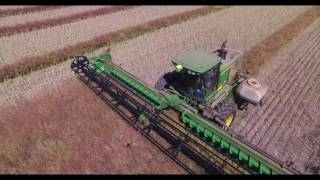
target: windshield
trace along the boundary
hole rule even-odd
[[[197,89],[201,89],[201,80],[199,75],[193,72],[187,71],[186,71],[182,74],[181,75],[181,82],[179,83],[183,84],[183,88],[186,89],[187,92],[191,94]]]
[[[215,89],[217,85],[219,77],[217,76],[219,75],[217,71],[217,69],[219,68],[215,67],[214,68],[205,73],[203,77],[204,77],[204,83],[205,81],[204,85],[206,89],[210,92],[213,92]]]
[[[177,87],[176,88],[189,95],[193,96],[195,91],[198,89],[203,92],[203,95],[206,96],[210,94],[215,91],[219,80],[219,66],[217,66],[203,74],[201,74],[194,72],[190,70],[187,70],[181,73],[178,73],[178,77],[176,83]]]

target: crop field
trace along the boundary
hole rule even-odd
[[[71,86],[50,87],[50,94],[37,96],[30,99],[20,99],[18,107],[8,106],[1,117],[1,140],[0,173],[68,173],[72,174],[85,173],[106,173],[110,174],[129,173],[144,173],[151,174],[166,173],[171,174],[182,173],[186,173],[181,169],[155,147],[147,142],[147,140],[121,119],[121,117],[111,110],[97,97],[93,94],[79,81],[72,81],[69,82]],[[17,108],[26,109],[17,113]],[[26,89],[26,95],[31,94]],[[31,104],[34,108],[29,108]]]
[[[307,171],[311,173],[319,173],[319,156],[319,123],[320,115],[319,111],[320,103],[319,95],[320,89],[320,70],[319,66],[320,50],[320,20],[315,22],[291,43],[274,57],[271,63],[266,65],[259,73],[259,77],[271,83],[270,90],[266,100],[262,107],[253,107],[247,112],[241,112],[238,123],[233,126],[238,133],[248,141],[282,160],[292,166],[301,171]]]
[[[26,14],[13,16],[9,16],[5,18],[0,19],[0,22],[2,26],[12,26],[20,24],[22,24],[34,21],[40,21],[49,19],[54,18],[68,16],[82,12],[87,11],[98,9],[106,7],[111,7],[109,6],[71,6],[69,7],[67,6],[62,8],[56,9],[49,11],[43,11]]]
[[[2,26],[0,30],[0,36],[7,36],[19,33],[33,30],[38,29],[43,29],[47,27],[50,27],[85,19],[88,18],[111,13],[121,10],[124,10],[135,6],[119,6],[115,7],[107,6],[76,6],[66,7],[50,11],[43,11],[36,13],[13,16],[6,18],[1,19],[0,22]]]
[[[68,58],[91,51],[102,46],[109,45],[113,42],[136,36],[152,30],[190,19],[197,16],[212,12],[222,8],[210,7],[204,7],[202,8],[198,6],[182,7],[170,6],[163,7],[159,6],[149,7],[139,7],[123,12],[112,14],[106,17],[102,16],[88,20],[87,23],[81,24],[83,21],[67,24],[61,27],[60,26],[29,33],[18,34],[19,38],[15,36],[11,37],[6,37],[0,38],[3,41],[9,40],[13,44],[3,44],[1,55],[2,62],[0,65],[0,77],[2,80],[7,77],[13,77],[19,74],[24,74],[43,66],[47,66],[67,59]],[[28,43],[31,37],[38,38],[42,35],[45,40],[39,41],[39,44],[30,43],[30,49],[26,51],[27,45],[21,47],[21,53],[17,53],[17,49],[13,52],[11,46],[12,45],[17,46],[18,41],[24,40]],[[118,17],[120,20],[116,23],[111,23],[110,19],[117,20]],[[46,33],[52,34],[52,39],[47,37]],[[12,52],[6,55],[2,52],[8,51],[12,51]],[[65,35],[65,39],[63,39],[61,34]],[[61,40],[65,42],[65,44],[61,44]],[[128,17],[136,18],[132,20]],[[58,32],[53,29],[58,28]],[[96,31],[96,35],[92,33]],[[101,18],[100,21],[96,18]],[[79,36],[74,36],[75,33]],[[107,23],[100,23],[105,21]],[[20,40],[14,39],[15,37]],[[87,28],[81,28],[85,26]],[[29,51],[32,49],[32,53]],[[15,60],[11,58],[17,58]],[[162,13],[164,10],[165,14]]]
[[[13,15],[24,14],[36,12],[51,10],[58,8],[60,8],[63,6],[1,6],[0,13],[0,17],[3,17]]]
[[[229,42],[228,46],[243,51],[245,55],[267,41],[270,46],[279,41],[274,39],[274,34],[286,30],[292,22],[303,24],[295,29],[292,37],[281,37],[279,45],[272,49],[258,48],[266,55],[256,72],[259,78],[269,82],[270,88],[263,107],[249,106],[248,111],[239,111],[231,129],[241,137],[303,173],[320,173],[319,134],[320,102],[319,98],[320,86],[319,66],[320,50],[320,13],[318,6],[177,6],[136,6],[132,7],[96,6],[38,6],[0,7],[0,111],[0,173],[94,173],[185,174],[186,172],[133,129],[95,95],[92,91],[76,78],[70,67],[73,57],[77,55],[93,56],[110,47],[114,63],[133,74],[140,80],[153,87],[162,74],[172,69],[171,61],[174,56],[185,49],[195,47],[210,50],[219,47],[226,38]],[[254,58],[250,57],[248,67],[253,68]],[[24,13],[12,13],[18,9],[26,9]],[[270,56],[266,52],[273,52]]]
[[[12,36],[0,38],[1,42],[7,42],[0,45],[3,65],[12,64],[25,57],[35,56],[48,53],[57,49],[74,45],[78,43],[87,41],[99,35],[114,31],[146,22],[156,19],[168,16],[185,11],[187,11],[198,7],[186,6],[172,6],[166,7],[157,6],[153,7],[139,7],[128,10],[96,17],[85,20],[46,29],[19,34]],[[25,43],[18,43],[23,42]]]

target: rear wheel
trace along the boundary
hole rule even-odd
[[[173,72],[168,72],[164,74],[164,75],[160,77],[158,81],[156,82],[155,87],[158,90],[162,90],[168,88],[171,84],[171,83],[176,81],[175,71],[171,71]]]
[[[167,85],[167,83],[163,76],[161,76],[161,78],[156,82],[155,87],[157,90],[163,90]]]
[[[218,118],[222,121],[224,122],[223,128],[226,129],[228,129],[231,125],[234,120],[236,111],[237,109],[237,105],[233,102],[222,102],[217,108],[217,112],[219,113]]]
[[[234,114],[232,114],[228,116],[225,122],[226,126],[229,127],[230,127],[231,123],[232,123],[234,118]]]

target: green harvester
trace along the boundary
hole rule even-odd
[[[261,105],[269,87],[266,84],[250,75],[240,73],[240,62],[241,52],[231,49],[225,49],[225,43],[220,48],[210,51],[199,49],[188,49],[174,57],[172,61],[173,69],[165,74],[155,83],[155,87],[151,87],[138,80],[136,77],[111,62],[112,58],[109,50],[89,59],[84,56],[77,57],[70,66],[74,71],[81,76],[87,76],[90,80],[94,81],[102,87],[108,85],[104,78],[109,79],[118,83],[154,109],[155,112],[162,112],[166,110],[174,110],[180,114],[180,121],[185,126],[203,136],[218,149],[225,152],[238,163],[246,166],[259,174],[289,174],[293,173],[268,155],[256,149],[247,143],[238,138],[231,136],[229,132],[235,118],[236,113],[238,109],[245,109],[249,103],[256,105]],[[140,121],[146,124],[150,124],[146,121],[147,117],[141,114]]]

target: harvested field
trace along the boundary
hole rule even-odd
[[[144,138],[137,133],[134,135],[125,135],[125,129],[127,125],[123,120],[117,120],[108,109],[89,89],[85,90],[84,86],[80,81],[74,79],[74,76],[65,76],[65,72],[70,73],[69,66],[61,66],[63,71],[59,71],[55,66],[45,69],[48,72],[41,71],[35,72],[27,76],[14,79],[15,82],[9,80],[1,84],[1,87],[9,91],[1,91],[1,110],[3,107],[6,115],[1,117],[1,122],[5,122],[8,118],[18,121],[7,121],[18,128],[25,121],[24,117],[28,114],[28,121],[33,122],[28,124],[34,124],[29,128],[24,126],[25,131],[18,135],[13,131],[6,135],[7,142],[11,142],[16,140],[17,144],[13,144],[9,147],[7,143],[0,144],[7,148],[2,148],[1,155],[2,166],[1,168],[3,173],[28,173],[41,172],[84,173],[88,172],[99,173],[175,173],[186,173],[165,156],[158,150],[154,152],[155,147],[147,142]],[[104,124],[108,124],[106,119],[112,120],[112,123],[104,130],[109,131],[110,135],[97,129],[85,131],[83,136],[76,135],[77,139],[73,136],[66,137],[67,140],[57,137],[57,133],[61,133],[61,128],[66,127],[66,132],[76,133],[83,132],[82,128],[77,127],[72,130],[74,124],[78,124],[84,127],[90,127],[90,125],[85,125],[99,118]],[[94,106],[87,104],[93,109],[92,113],[80,115],[68,108],[74,107],[78,111],[80,106],[89,102],[94,97],[101,103],[103,111],[96,107],[97,103],[93,102]],[[65,88],[65,84],[68,84],[69,88],[76,88],[77,84],[80,86],[76,89],[81,89],[87,91],[90,97],[81,100],[77,96],[80,91],[76,90],[74,98],[69,92],[74,90]],[[69,128],[67,124],[56,124],[57,118],[60,122],[64,122],[64,118],[69,118],[68,113],[73,116],[78,120],[83,122],[76,123],[72,121]],[[40,130],[33,134],[29,133],[38,124],[46,124],[46,122],[51,122],[51,129],[46,126]],[[17,115],[14,111],[20,111],[22,107],[28,108],[30,104],[40,105],[23,114]],[[97,131],[101,131],[101,137],[93,138],[97,141],[92,141],[93,134]],[[110,131],[110,127],[121,130],[118,135],[114,132]],[[126,149],[127,141],[132,142],[131,149]],[[102,141],[108,142],[102,150],[101,147]],[[88,138],[87,143],[81,144],[83,138]],[[129,134],[136,132],[129,126]],[[51,96],[51,93],[56,93],[55,97]],[[93,126],[100,127],[101,125],[93,124]],[[64,95],[60,94],[63,91],[67,93]],[[69,81],[76,82],[70,85]],[[98,115],[95,119],[92,114]],[[84,112],[89,110],[87,106]],[[34,109],[40,109],[36,113]],[[68,104],[72,101],[74,105]],[[12,112],[18,116],[13,116]],[[76,118],[73,114],[78,114]],[[96,152],[92,157],[92,152]],[[78,165],[83,163],[83,167]],[[94,111],[100,111],[98,114]],[[83,93],[82,97],[86,97]],[[8,104],[12,104],[9,108]],[[58,112],[66,112],[61,114]],[[113,153],[117,150],[117,154]],[[45,114],[42,114],[44,109]],[[49,91],[42,91],[45,89]]]
[[[17,9],[27,7],[31,7],[33,6],[19,5],[1,5],[0,8],[0,10],[6,10]]]
[[[2,9],[0,9],[0,17],[15,15],[22,14],[30,13],[35,12],[51,10],[58,8],[64,7],[62,6],[2,6]]]
[[[194,10],[184,12],[176,14],[144,23],[140,24],[136,26],[126,28],[116,31],[107,33],[84,42],[80,42],[73,46],[67,46],[59,49],[50,53],[39,56],[27,57],[22,59],[15,63],[11,64],[5,66],[0,69],[0,79],[2,80],[6,78],[12,78],[20,74],[25,74],[33,70],[40,69],[59,62],[64,61],[69,58],[79,55],[110,44],[113,43],[125,40],[129,38],[135,37],[144,33],[177,23],[188,20],[194,17],[203,15],[219,9],[221,8],[209,7],[204,7],[202,8],[198,8]]]
[[[5,107],[1,105],[2,114],[0,120],[1,125],[0,138],[0,173],[65,173],[76,174],[80,173],[135,174],[157,174],[161,173],[176,174],[182,174],[186,173],[171,160],[132,128],[96,96],[81,82],[75,79],[67,81],[62,81],[52,86],[46,87],[51,90],[47,95],[41,96],[35,96],[31,99],[25,98],[20,98],[18,106]],[[25,90],[26,94],[32,93]],[[65,86],[67,84],[72,86]]]
[[[27,75],[7,80],[0,84],[0,109],[5,115],[0,117],[0,126],[3,130],[0,134],[0,138],[3,142],[0,146],[0,168],[3,173],[30,173],[34,172],[85,173],[185,173],[181,169],[130,127],[75,77],[69,67],[72,60],[68,60],[57,65],[33,72]],[[113,46],[111,52],[114,58],[114,62],[135,75],[143,81],[152,86],[162,74],[170,69],[171,65],[170,61],[175,54],[186,48],[197,47],[208,49],[219,46],[223,40],[227,38],[232,48],[247,51],[254,47],[275,32],[288,24],[297,17],[310,10],[312,6],[241,6],[226,9],[179,24],[168,27]],[[315,78],[319,76],[316,59],[320,55],[314,51],[318,46],[314,42],[320,42],[315,38],[319,30],[319,21],[305,32],[315,32],[301,37],[278,54],[288,53],[285,60],[275,60],[279,65],[266,64],[266,71],[262,71],[259,76],[270,74],[266,78],[271,78],[275,81],[280,82],[281,78],[290,77],[287,83],[283,83],[280,87],[285,96],[283,100],[276,96],[280,92],[270,91],[265,106],[279,107],[294,106],[289,110],[284,109],[284,113],[294,112],[294,116],[287,114],[284,120],[288,124],[290,118],[299,125],[292,124],[288,132],[274,129],[275,125],[270,130],[266,127],[258,134],[275,132],[277,139],[289,137],[287,133],[298,131],[297,127],[302,125],[306,130],[308,126],[314,126],[314,131],[304,135],[304,142],[290,137],[290,142],[279,145],[283,140],[276,142],[278,148],[281,156],[297,158],[293,151],[288,148],[294,145],[298,146],[308,145],[303,153],[309,153],[312,144],[317,145],[317,124],[311,124],[310,113],[317,113],[313,106],[319,107],[319,98],[308,103],[312,96],[298,97],[298,94],[315,94],[320,91]],[[316,169],[319,163],[316,150],[309,157],[311,163],[306,171],[316,173]],[[245,123],[244,119],[257,113],[263,117],[264,109],[250,107],[250,112],[247,116],[239,115],[237,123]],[[272,121],[279,125],[278,115],[282,116],[281,111],[275,111],[266,115]],[[80,54],[95,55],[110,45],[106,44],[103,48],[99,49],[94,52],[86,51]],[[295,49],[300,52],[310,52],[305,62],[300,53],[291,51]],[[300,115],[305,119],[304,124],[298,124]],[[314,69],[313,74],[306,71],[308,67]],[[286,72],[278,76],[271,76],[281,71]],[[307,47],[298,47],[297,41],[299,45],[308,43]],[[127,148],[127,142],[131,142],[131,149]],[[297,99],[298,104],[294,105],[292,99]],[[290,94],[285,94],[287,90],[294,98],[288,98]],[[281,105],[273,105],[275,100]],[[284,68],[288,65],[293,68]],[[304,85],[307,88],[298,88]],[[293,72],[298,72],[296,76]],[[309,81],[309,77],[314,79]],[[290,89],[291,85],[295,88]],[[272,84],[273,88],[277,86]]]
[[[270,7],[253,6],[249,7],[242,6],[229,8],[197,19],[193,21],[163,29],[153,33],[147,34],[122,45],[118,48],[113,48],[112,53],[115,63],[122,64],[122,67],[135,75],[146,83],[153,87],[162,74],[169,71],[172,67],[171,61],[176,54],[186,49],[194,47],[203,48],[209,50],[220,46],[225,39],[228,39],[230,47],[244,51],[248,50],[256,44],[265,39],[279,29],[287,24],[296,17],[309,9],[310,7],[297,6],[287,7],[284,6]],[[277,19],[265,18],[267,14],[277,16]],[[134,53],[137,54],[134,56],[127,56]],[[146,71],[151,74],[145,76]],[[243,22],[241,19],[247,19]],[[187,30],[192,28],[192,31]],[[249,27],[256,27],[254,28],[248,28]]]
[[[101,15],[113,13],[117,11],[124,10],[134,7],[135,6],[118,6],[114,7],[108,6],[72,6],[54,10],[35,13],[17,16],[13,16],[6,18],[0,19],[0,24],[3,24],[0,27],[0,36],[7,36],[23,32],[46,28],[64,24],[86,19],[91,17],[95,17]]]
[[[243,71],[247,71],[252,74],[256,74],[261,66],[266,62],[273,57],[275,52],[279,49],[283,48],[285,46],[307,27],[313,23],[316,19],[320,17],[320,6],[316,6],[302,15],[298,17],[291,22],[284,28],[281,29],[273,34],[272,37],[266,39],[258,44],[253,48],[246,52],[243,56],[244,62],[242,66]]]
[[[271,62],[262,67],[258,75],[262,79],[270,83],[270,90],[267,95],[264,105],[261,107],[250,107],[250,111],[238,113],[238,119],[233,126],[235,131],[245,139],[251,143],[283,161],[301,172],[310,173],[320,173],[319,158],[319,148],[320,144],[319,139],[320,100],[319,96],[320,88],[320,68],[319,64],[320,54],[320,20],[317,20],[296,39],[290,43],[287,47],[281,50]]]
[[[256,7],[250,6],[250,8],[246,7],[234,7],[203,17],[201,17],[192,21],[173,26],[148,34],[139,37],[116,46],[112,48],[112,53],[115,63],[122,66],[123,68],[136,75],[148,84],[152,86],[162,74],[170,69],[171,65],[171,58],[178,52],[173,52],[177,47],[182,49],[182,44],[186,46],[183,48],[193,47],[192,43],[202,43],[206,48],[218,46],[223,39],[217,28],[215,28],[210,32],[201,33],[208,25],[207,21],[213,21],[218,23],[222,16],[227,17],[247,18],[247,27],[257,22],[260,22],[259,18],[255,18],[259,15],[259,11],[262,15],[267,14],[277,14],[278,18],[276,19],[269,19],[270,22],[264,22],[267,24],[261,24],[262,27],[269,27],[268,24],[272,23],[274,28],[281,28],[281,25],[285,25],[289,21],[288,18],[303,13],[302,9],[307,10],[307,7]],[[238,37],[238,33],[234,33],[234,36],[227,36],[231,39],[237,39],[237,41],[229,41],[238,48],[242,48],[246,47],[239,44],[242,43],[248,45],[250,40],[252,46],[263,39],[268,37],[272,33],[271,29],[266,29],[265,33],[257,25],[256,32],[249,32],[248,35],[242,37]],[[72,73],[69,68],[71,61],[69,61],[53,67],[57,72],[44,78],[40,78],[39,83],[47,83],[53,81],[52,78],[59,74],[69,78],[72,77]],[[208,34],[212,35],[210,40],[204,41],[195,41],[198,39],[187,34],[186,29],[192,28],[192,25],[198,27],[198,36]],[[28,79],[19,83],[5,83],[8,87],[12,87],[13,89],[5,90],[3,94],[18,94],[14,89],[20,90],[19,89],[20,83],[23,82],[34,88],[37,87],[37,83],[28,83]],[[150,77],[143,76],[145,72],[136,67],[140,64],[144,64],[144,68],[150,73]],[[242,8],[246,8],[246,12],[254,11],[245,16],[239,17],[238,14],[244,11]],[[236,29],[240,31],[245,31],[246,26],[241,24],[243,29],[235,25],[235,27],[229,29]],[[154,66],[159,61],[162,65],[157,66],[157,70],[161,70],[162,72],[152,71]],[[258,34],[257,38],[249,38],[251,34]],[[128,56],[135,52],[144,52],[133,56]],[[212,27],[224,27],[219,24]],[[101,52],[101,49],[93,53],[94,54]],[[199,22],[203,24],[203,27],[199,27]],[[184,34],[187,36],[178,36],[178,34]],[[252,13],[256,13],[256,16],[251,16]],[[283,14],[284,10],[286,10],[287,14]],[[50,81],[44,80],[50,77]],[[157,58],[161,55],[162,59]],[[278,21],[278,24],[277,24],[273,21]],[[234,19],[235,22],[240,20]],[[175,37],[173,38],[165,38],[167,37]],[[41,72],[38,76],[42,76]],[[217,36],[217,39],[212,39]],[[165,51],[168,53],[161,53]]]
[[[1,27],[12,26],[19,24],[27,23],[29,22],[36,21],[40,21],[59,17],[68,16],[82,12],[87,11],[93,10],[106,7],[110,7],[108,6],[69,6],[71,7],[66,6],[65,7],[48,11],[44,11],[31,13],[27,14],[12,16],[4,18],[1,18],[0,21]]]
[[[37,31],[29,32],[8,37],[1,37],[0,41],[5,43],[0,44],[3,65],[15,63],[22,58],[45,54],[55,50],[70,46],[87,41],[95,37],[106,33],[115,31],[147,22],[156,19],[168,16],[201,7],[202,6],[152,6],[148,7],[140,7],[127,10],[93,18],[77,22],[54,27],[47,29],[41,29]]]

